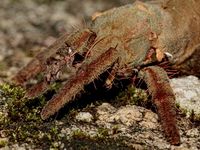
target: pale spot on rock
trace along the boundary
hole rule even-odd
[[[80,121],[91,122],[93,118],[93,116],[88,112],[81,112],[77,114],[75,118]]]

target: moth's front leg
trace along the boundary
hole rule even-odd
[[[153,102],[156,106],[157,112],[160,118],[162,125],[167,136],[167,138],[171,144],[175,145],[180,144],[180,136],[178,128],[176,122],[175,100],[175,97],[171,87],[170,88],[169,80],[168,76],[164,69],[161,68],[157,66],[149,66],[151,67],[146,67],[139,72],[142,74],[143,78],[147,85],[149,92],[149,93],[152,97]]]

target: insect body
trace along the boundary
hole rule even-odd
[[[180,137],[178,129],[176,125],[176,113],[174,107],[174,102],[175,98],[172,90],[170,86],[167,74],[163,68],[158,65],[167,59],[170,63],[171,67],[178,70],[182,73],[199,75],[200,71],[196,69],[200,64],[198,60],[200,49],[200,28],[198,28],[200,23],[200,15],[198,11],[200,7],[200,1],[196,0],[191,1],[185,0],[169,0],[164,8],[159,1],[153,4],[143,3],[137,1],[133,4],[127,5],[117,8],[112,9],[102,13],[95,13],[93,16],[93,22],[90,28],[81,29],[67,37],[66,35],[62,37],[46,50],[38,55],[14,77],[14,81],[20,85],[33,76],[42,71],[46,71],[46,77],[43,82],[31,88],[27,92],[27,97],[31,98],[39,95],[45,91],[50,84],[58,78],[62,67],[67,66],[72,67],[75,62],[74,54],[78,54],[82,56],[82,60],[76,65],[75,70],[61,89],[44,107],[41,113],[42,119],[47,119],[73,98],[83,87],[91,82],[104,72],[111,68],[110,74],[105,82],[106,86],[110,87],[114,81],[115,77],[122,76],[133,77],[133,73],[137,70],[139,76],[143,78],[147,85],[151,96],[157,109],[159,116],[167,137],[171,144],[180,144]]]

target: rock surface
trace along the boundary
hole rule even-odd
[[[186,77],[181,77],[177,79],[172,79],[170,80],[170,84],[175,94],[176,100],[176,104],[177,102],[180,106],[180,109],[182,109],[182,111],[186,111],[187,118],[188,117],[190,117],[193,110],[194,115],[198,118],[200,118],[200,82],[198,78],[194,76],[188,76]]]
[[[71,32],[74,30],[72,25],[75,25],[75,27],[86,26],[90,23],[90,19],[93,13],[129,3],[133,3],[133,0],[121,0],[105,1],[93,0],[53,1],[55,2],[47,1],[49,5],[43,1],[31,0],[0,0],[0,39],[0,84],[9,83],[11,77],[37,53],[45,47],[50,45],[61,34],[67,32]],[[142,107],[128,105],[117,108],[108,103],[104,103],[96,108],[96,114],[92,114],[89,112],[81,112],[75,117],[75,121],[70,124],[66,125],[64,120],[58,121],[58,125],[62,124],[63,126],[59,135],[62,136],[72,136],[72,134],[78,130],[86,133],[94,137],[99,135],[99,128],[107,129],[110,138],[127,138],[126,144],[135,149],[148,149],[195,150],[200,149],[200,126],[192,126],[189,120],[183,117],[178,120],[178,124],[180,131],[182,144],[179,146],[170,146],[163,135],[163,130],[159,122],[158,116],[153,112]],[[177,102],[180,104],[180,107],[187,110],[187,116],[190,115],[191,110],[194,110],[195,114],[199,116],[200,104],[198,97],[200,84],[198,78],[189,76],[184,78],[176,79],[171,79],[171,84],[176,95]],[[5,150],[32,149],[32,145],[24,143],[23,145],[16,144],[2,148],[0,149]],[[0,95],[0,109],[1,107],[0,113],[4,112],[6,106],[4,105],[2,95]],[[0,142],[9,140],[6,136],[0,138]]]
[[[80,121],[91,122],[93,118],[93,116],[88,112],[81,112],[77,114],[75,118]]]

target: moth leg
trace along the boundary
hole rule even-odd
[[[161,68],[157,66],[152,66],[142,69],[141,73],[143,76],[143,78],[147,85],[149,92],[149,93],[152,97],[153,102],[155,105],[162,125],[166,134],[168,140],[171,144],[176,145],[180,144],[180,136],[178,128],[176,124],[176,120],[175,101],[175,97],[171,87],[169,83],[169,79],[167,74],[164,69]]]

